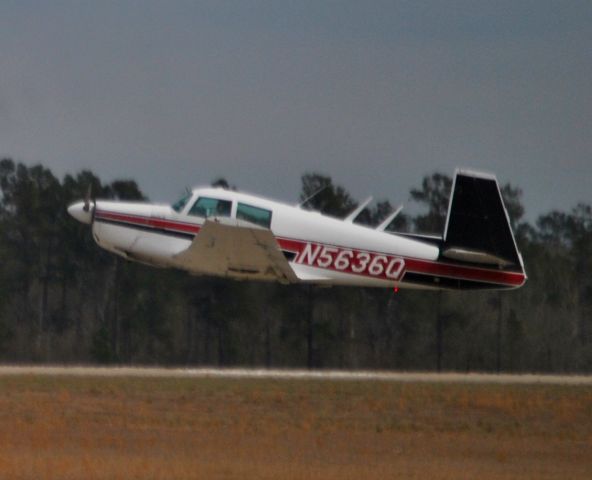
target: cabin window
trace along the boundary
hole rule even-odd
[[[192,192],[187,192],[177,201],[173,204],[170,207],[178,213],[180,213],[181,212],[187,203],[191,198],[193,194]]]
[[[238,203],[237,211],[236,215],[237,219],[241,219],[270,229],[272,212],[268,210],[261,208],[248,205],[242,203]]]
[[[198,199],[191,208],[188,213],[190,215],[198,216],[206,218],[211,217],[230,217],[232,202],[230,201],[204,197],[199,197]]]

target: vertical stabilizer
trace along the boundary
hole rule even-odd
[[[508,216],[497,180],[495,175],[465,170],[457,170],[454,179],[443,240],[442,256],[450,259],[485,265],[496,265],[501,268],[523,271],[523,263],[512,232]]]

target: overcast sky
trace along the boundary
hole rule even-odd
[[[409,189],[419,184],[423,175],[438,171],[451,174],[456,166],[492,171],[502,181],[522,186],[529,220],[554,208],[568,210],[579,201],[592,203],[592,1],[367,1],[185,2],[144,0],[135,2],[4,1],[0,3],[0,154],[28,164],[43,163],[58,175],[90,168],[105,180],[133,177],[153,200],[171,201],[188,185],[206,184],[221,175],[244,190],[291,202],[298,198],[301,174],[312,169],[329,175],[359,199],[368,195],[406,203]]]

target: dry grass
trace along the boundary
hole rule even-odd
[[[304,479],[413,478],[449,479],[530,478],[590,479],[592,474],[592,386],[435,384],[362,381],[179,378],[100,378],[18,375],[0,377],[0,479],[192,479],[233,478]]]

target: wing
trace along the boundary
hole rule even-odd
[[[223,224],[207,220],[189,247],[175,256],[175,261],[179,263],[182,268],[200,273],[221,276],[230,276],[239,278],[265,280],[274,280],[283,283],[295,283],[298,279],[281,251],[271,230],[253,226],[242,226]]]

